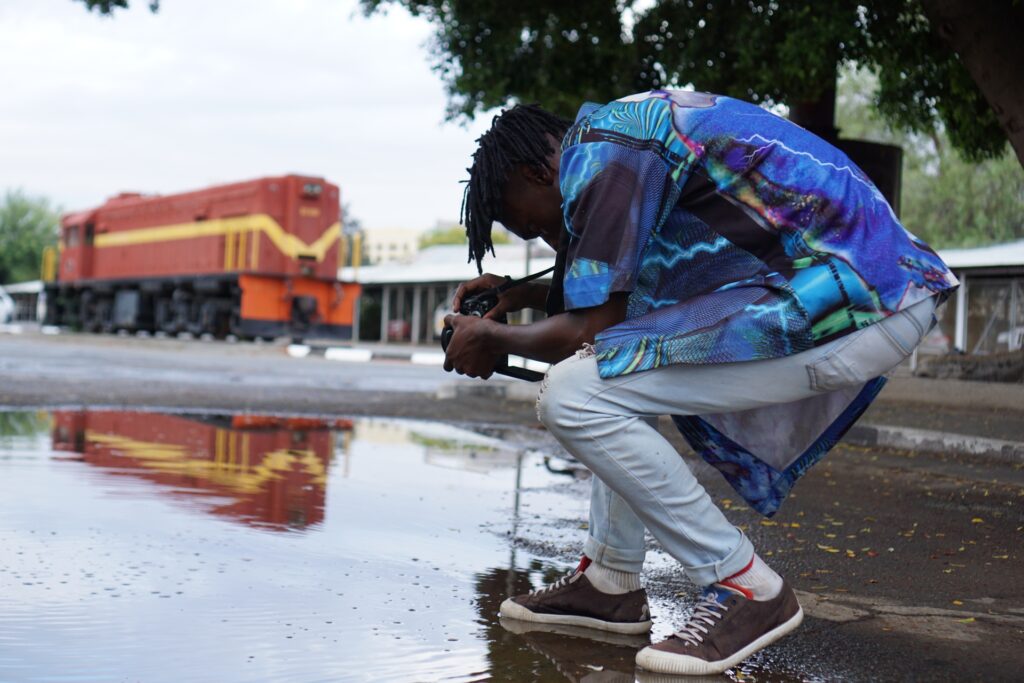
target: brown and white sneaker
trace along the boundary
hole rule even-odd
[[[774,599],[762,601],[750,600],[739,590],[720,584],[715,584],[708,588],[689,619],[682,629],[666,640],[643,649],[637,655],[637,664],[647,670],[657,673],[699,675],[721,673],[792,631],[802,622],[803,613],[789,584],[784,583],[780,592]]]
[[[579,626],[622,634],[646,634],[651,628],[650,613],[645,590],[641,589],[621,594],[608,594],[597,590],[583,573],[577,569],[550,585],[529,593],[508,598],[499,607],[501,617],[540,623]]]

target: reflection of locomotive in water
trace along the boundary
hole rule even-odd
[[[54,413],[53,449],[80,453],[84,461],[114,473],[140,477],[158,484],[162,492],[202,500],[202,508],[255,525],[279,529],[310,526],[323,520],[327,471],[335,448],[335,432],[343,429],[347,439],[351,422],[254,416],[190,416],[110,411],[59,411]]]
[[[341,226],[339,188],[321,178],[291,176],[267,178],[168,196],[118,195],[97,208],[64,216],[58,258],[51,251],[44,260],[46,323],[96,332],[118,330],[265,337],[282,335],[350,338],[358,284],[337,282]]]

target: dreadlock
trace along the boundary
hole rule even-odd
[[[501,209],[502,202],[501,191],[510,169],[519,164],[549,168],[547,157],[554,151],[545,134],[561,139],[571,124],[568,120],[546,111],[536,104],[512,106],[494,117],[491,128],[477,139],[478,149],[473,155],[473,166],[467,170],[470,176],[466,183],[459,221],[465,225],[469,246],[469,261],[476,260],[478,271],[482,273],[482,259],[488,251],[494,254],[491,232],[493,222]]]

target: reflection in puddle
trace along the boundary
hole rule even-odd
[[[242,415],[179,415],[109,411],[58,411],[51,414],[0,412],[0,620],[0,681],[371,681],[584,681],[591,683],[634,680],[633,655],[644,642],[604,641],[599,634],[540,630],[498,621],[497,608],[504,598],[555,580],[566,568],[530,553],[517,539],[579,536],[589,485],[546,469],[542,453],[552,445],[541,431],[511,428],[474,431],[438,423],[386,419],[324,420]]]
[[[335,432],[348,439],[352,422],[242,415],[207,417],[109,411],[60,411],[53,413],[53,450],[79,454],[83,461],[116,474],[135,476],[154,482],[169,494],[206,500],[210,512],[275,529],[304,528],[322,521],[327,471],[335,452]]]

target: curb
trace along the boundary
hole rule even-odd
[[[963,434],[885,425],[855,424],[842,439],[846,442],[866,446],[876,446],[904,450],[913,450],[982,456],[1010,463],[1018,463],[1024,461],[1024,442],[1009,441]]]
[[[432,347],[420,347],[413,349],[399,347],[395,348],[381,347],[370,348],[364,347],[332,346],[297,344],[290,344],[284,348],[287,355],[297,358],[314,357],[322,357],[328,360],[347,362],[394,361],[413,363],[417,365],[442,366],[445,360],[445,353]],[[549,364],[530,361],[513,357],[511,364],[543,372]],[[514,387],[522,382],[509,382]]]
[[[400,348],[393,349],[340,346],[332,346],[297,344],[290,344],[284,348],[287,355],[297,358],[314,357],[321,357],[329,360],[347,362],[394,361],[409,362],[414,364],[443,366],[445,354],[440,351],[413,350]]]
[[[495,380],[491,380],[484,382],[449,382],[440,386],[436,394],[437,399],[474,398],[483,398],[498,400],[536,402],[540,384],[535,382]]]

